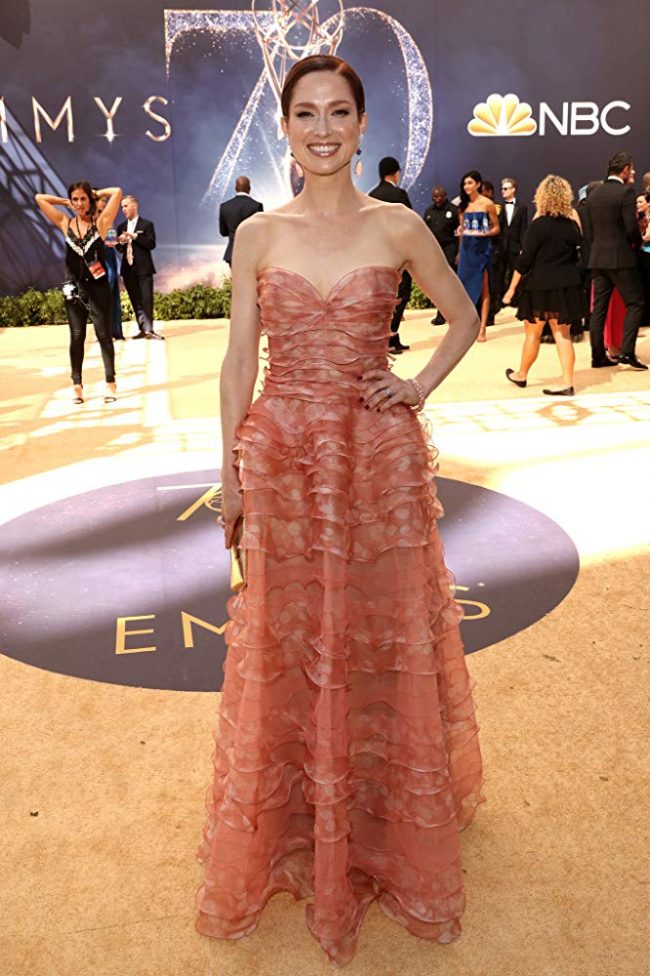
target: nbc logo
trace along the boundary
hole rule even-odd
[[[611,136],[621,136],[630,131],[630,124],[615,126],[610,119],[611,112],[629,112],[631,105],[623,100],[612,100],[601,109],[595,102],[587,101],[563,102],[560,110],[555,111],[545,102],[540,102],[538,114],[539,124],[533,117],[532,108],[528,103],[520,101],[517,95],[510,93],[503,96],[494,92],[483,102],[478,103],[473,110],[473,117],[467,125],[468,134],[477,137],[530,136],[538,132],[539,136],[545,136],[551,128],[562,136],[584,136],[593,135],[601,129]]]
[[[476,105],[473,111],[473,118],[469,123],[467,129],[472,136],[531,136],[537,131],[537,124],[533,118],[531,106],[527,103],[521,102],[515,94],[510,93],[503,96],[493,93],[483,102]]]

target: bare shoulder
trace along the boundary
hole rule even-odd
[[[403,205],[380,201],[367,196],[362,209],[377,225],[378,230],[393,237],[398,238],[419,231],[424,225],[420,216],[414,211]]]
[[[245,247],[248,254],[255,255],[262,252],[269,237],[269,226],[271,214],[263,212],[257,212],[245,220],[238,226],[236,240],[240,245],[240,250]]]

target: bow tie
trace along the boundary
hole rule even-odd
[[[513,206],[515,205],[515,201],[506,201],[506,206]]]

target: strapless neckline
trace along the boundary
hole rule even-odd
[[[257,273],[257,279],[270,272],[280,272],[297,278],[309,286],[311,290],[323,304],[327,303],[338,288],[349,278],[355,275],[368,271],[386,271],[391,273],[396,279],[400,276],[401,272],[397,269],[391,266],[383,265],[367,265],[355,268],[343,274],[331,287],[325,297],[322,294],[312,281],[294,270],[278,266],[269,266],[262,269]]]

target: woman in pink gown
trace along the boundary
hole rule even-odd
[[[426,225],[407,208],[374,200],[354,188],[350,168],[366,125],[363,88],[352,68],[329,54],[303,59],[288,74],[282,98],[284,132],[306,178],[302,193],[277,210],[252,217],[238,228],[233,259],[233,300],[230,340],[221,375],[223,442],[223,517],[227,545],[232,545],[244,514],[243,546],[247,554],[247,586],[231,600],[227,657],[207,823],[199,856],[205,861],[205,880],[198,893],[198,931],[217,938],[236,939],[253,932],[268,898],[281,890],[309,900],[306,923],[333,962],[341,967],[351,960],[365,910],[375,898],[386,914],[420,937],[444,943],[457,938],[464,906],[459,837],[481,799],[481,763],[470,683],[459,633],[460,612],[454,601],[436,523],[435,456],[415,412],[473,344],[479,325],[475,310]],[[451,326],[423,371],[409,381],[392,374],[388,358],[389,326],[401,273],[406,267]],[[260,332],[268,336],[269,358],[262,392],[253,403]]]

